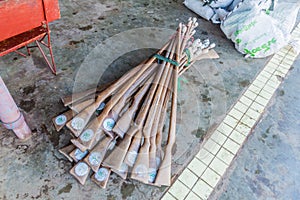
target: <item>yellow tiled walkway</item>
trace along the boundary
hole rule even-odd
[[[295,60],[298,54],[294,52],[290,46],[286,46],[273,56],[272,58],[232,108],[218,127],[206,141],[198,153],[184,170],[178,178],[163,196],[161,200],[191,200],[208,199],[211,194],[232,162],[237,153],[260,118],[266,106],[288,72]],[[300,38],[300,23],[292,34],[292,38]]]

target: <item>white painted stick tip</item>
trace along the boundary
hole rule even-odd
[[[191,32],[191,36],[193,36],[196,32],[196,30],[194,30]]]
[[[216,44],[215,43],[211,43],[213,44],[210,44],[209,49],[215,48]]]
[[[192,20],[194,24],[197,22],[197,18],[195,17],[194,16]]]

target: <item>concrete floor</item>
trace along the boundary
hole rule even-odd
[[[299,72],[300,60],[298,59],[294,64],[292,69],[284,82],[277,92],[273,101],[265,113],[261,123],[255,128],[247,143],[246,143],[239,156],[216,193],[218,193],[211,199],[219,199],[223,200],[228,199],[280,199],[289,199],[294,200],[299,199],[300,195],[300,171],[298,170],[300,166],[300,139],[299,130],[300,126],[299,115],[299,111],[300,100],[299,95],[300,89]]]
[[[32,138],[26,142],[22,142],[16,139],[12,132],[0,128],[0,161],[1,165],[0,174],[0,199],[134,199],[159,199],[165,188],[160,188],[149,186],[130,180],[125,181],[115,175],[111,177],[106,190],[100,189],[92,181],[88,180],[85,186],[81,186],[68,172],[72,165],[57,150],[68,144],[70,137],[67,129],[63,129],[60,133],[56,132],[50,120],[65,109],[60,101],[60,97],[70,94],[74,91],[81,90],[116,79],[128,70],[149,56],[166,41],[179,22],[186,21],[188,17],[196,15],[183,6],[181,1],[174,0],[166,1],[109,1],[89,0],[85,1],[65,0],[60,2],[61,12],[61,19],[51,24],[53,48],[58,69],[58,76],[53,76],[44,64],[39,52],[35,50],[32,57],[24,58],[11,54],[1,58],[0,63],[0,73],[17,103],[23,111],[30,126],[34,133]],[[199,19],[199,27],[196,36],[202,39],[208,37],[217,44],[216,49],[220,56],[217,60],[202,61],[195,64],[193,68],[182,77],[181,86],[179,93],[179,115],[176,148],[174,149],[172,173],[177,174],[193,156],[194,152],[198,149],[206,132],[217,124],[240,94],[264,65],[268,59],[246,59],[234,49],[233,44],[225,38],[218,26],[206,21]],[[229,188],[223,198],[234,199],[234,188]],[[123,42],[124,36],[130,36],[132,32],[140,37],[132,37],[127,41]],[[98,70],[96,75],[93,70]],[[145,43],[140,39],[145,39]]]

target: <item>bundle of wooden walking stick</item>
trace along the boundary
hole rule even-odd
[[[213,49],[215,45],[206,40],[194,39],[195,29],[198,25],[195,18],[189,19],[186,25],[180,23],[176,32],[162,48],[148,59],[131,70],[108,86],[97,88],[95,96],[95,90],[90,90],[62,98],[63,104],[71,109],[52,119],[57,130],[66,125],[74,137],[71,140],[71,144],[59,150],[71,161],[75,161],[70,173],[83,185],[92,170],[93,172],[91,178],[99,186],[105,188],[111,172],[118,174],[124,179],[129,177],[147,184],[158,186],[171,184],[171,174],[172,148],[175,142],[176,128],[177,88],[178,77],[186,71],[195,61],[207,58],[217,58],[218,56]],[[162,146],[163,128],[167,120],[169,125],[166,145]],[[170,101],[170,113],[166,112]]]

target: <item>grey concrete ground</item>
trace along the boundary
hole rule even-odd
[[[88,65],[104,71],[99,82],[103,83],[115,79],[153,53],[154,49],[147,46],[141,50],[132,50],[128,47],[128,52],[113,60],[100,54],[97,59],[104,60],[97,63],[86,58],[93,58],[94,53],[101,50],[100,46],[114,36],[136,28],[151,27],[174,30],[179,21],[185,21],[191,16],[196,16],[183,6],[181,1],[174,0],[166,1],[151,0],[145,1],[120,1],[88,0],[84,1],[72,0],[64,0],[60,2],[62,19],[51,24],[53,47],[55,58],[59,71],[57,76],[52,75],[43,62],[39,52],[35,50],[32,57],[24,58],[11,54],[0,59],[0,73],[19,106],[23,111],[30,126],[34,133],[30,140],[23,142],[16,139],[12,132],[0,128],[0,164],[0,199],[146,199],[159,199],[165,188],[160,188],[149,186],[130,180],[125,181],[115,175],[110,179],[106,190],[100,189],[92,181],[88,180],[85,186],[81,186],[68,172],[72,165],[63,156],[59,154],[58,149],[68,144],[70,137],[67,129],[63,129],[60,133],[56,132],[51,123],[51,118],[65,109],[60,101],[60,97],[70,94],[78,83],[85,82],[78,77],[78,73]],[[264,65],[268,59],[247,60],[233,48],[233,44],[225,38],[218,26],[200,19],[200,23],[196,37],[204,38],[208,37],[217,44],[216,51],[220,54],[220,58],[216,60],[199,62],[188,72],[182,78],[178,109],[180,113],[178,121],[177,141],[174,150],[172,170],[173,175],[178,173],[192,157],[199,147],[203,138],[208,129],[215,126],[224,115],[226,111],[237,99],[239,95]],[[145,34],[146,40],[151,40],[164,44],[165,38]],[[227,190],[229,200],[234,194],[234,189]],[[119,47],[124,49],[123,43],[117,40]],[[264,138],[266,144],[272,136]],[[88,86],[80,83],[83,89]],[[103,69],[102,63],[108,63]],[[111,53],[116,49],[108,49]],[[257,155],[261,152],[257,148]],[[275,127],[269,130],[275,131]]]
[[[282,85],[277,92],[271,106],[267,110],[261,122],[254,130],[248,141],[243,148],[241,152],[223,183],[218,189],[219,197],[215,196],[214,198],[223,200],[230,199],[248,199],[258,199],[269,200],[274,199],[287,200],[296,200],[300,198],[300,137],[299,133],[300,123],[299,119],[300,107],[299,109],[300,101],[300,82],[299,78],[300,70],[300,61],[296,60],[293,68]]]

